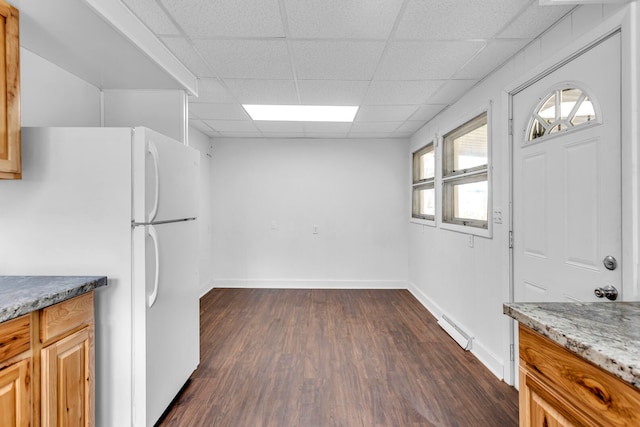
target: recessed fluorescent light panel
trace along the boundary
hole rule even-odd
[[[358,110],[358,106],[322,106],[300,105],[248,105],[243,104],[244,108],[254,121],[296,121],[319,122],[353,122],[355,116]]]

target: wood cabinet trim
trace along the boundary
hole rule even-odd
[[[0,179],[20,179],[22,175],[21,146],[20,92],[20,55],[19,32],[19,11],[2,0],[0,0],[0,16],[4,21],[3,30],[0,35],[2,45],[0,62],[4,62],[0,68],[0,86],[2,87],[0,101]]]

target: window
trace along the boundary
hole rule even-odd
[[[435,220],[435,189],[434,185],[435,173],[435,156],[434,143],[432,142],[419,150],[413,153],[413,167],[412,210],[412,217],[415,218],[433,221]]]
[[[489,199],[488,170],[489,157],[487,113],[485,112],[445,135],[443,139],[442,155],[443,161],[442,181],[443,187],[442,197],[443,205],[442,219],[443,223],[488,229],[488,203]]]
[[[583,90],[573,87],[568,88],[557,89],[543,99],[538,105],[530,120],[527,132],[527,142],[542,138],[561,132],[569,131],[596,122],[596,115],[593,104],[590,98]]]

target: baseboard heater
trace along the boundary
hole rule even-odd
[[[470,336],[455,324],[451,319],[444,315],[438,320],[439,326],[447,332],[465,351],[469,351],[472,346],[473,337]]]

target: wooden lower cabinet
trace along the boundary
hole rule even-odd
[[[26,359],[20,361],[0,370],[0,426],[15,426],[26,427],[31,425],[31,401],[29,392],[30,364],[30,359]]]
[[[0,427],[40,427],[92,427],[94,423],[94,334],[93,291],[35,312],[0,324]]]
[[[92,374],[93,346],[89,328],[85,328],[43,349],[41,355],[41,385],[41,411],[42,426],[49,427],[57,426],[82,427],[93,425],[93,403]]]
[[[640,391],[623,381],[565,349],[547,338],[520,324],[519,336],[520,362],[520,390],[519,395],[520,417],[520,427],[543,427],[596,426],[609,427],[640,426]]]

